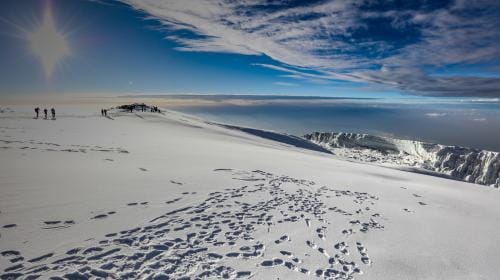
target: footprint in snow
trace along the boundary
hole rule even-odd
[[[57,220],[50,220],[48,221],[44,221],[44,227],[43,225],[42,229],[61,229],[68,228],[75,224],[76,224],[74,220],[67,220],[63,221]]]
[[[56,225],[61,223],[61,221],[45,221],[43,222],[47,225]]]
[[[101,219],[106,218],[109,216],[106,214],[101,214],[97,215],[91,218],[92,219]]]
[[[179,185],[183,185],[183,183],[172,180],[169,181],[173,184]]]
[[[286,235],[281,236],[279,239],[278,239],[274,241],[276,243],[274,244],[279,244],[286,241],[291,241],[290,237]]]
[[[6,257],[15,257],[20,256],[20,252],[19,251],[11,250],[5,250],[7,251],[2,251],[0,254],[1,256]]]

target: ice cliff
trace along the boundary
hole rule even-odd
[[[454,178],[468,182],[496,187],[500,187],[500,156],[498,152],[488,151],[462,147],[442,145],[409,140],[403,140],[364,134],[350,133],[326,133],[316,132],[304,136],[304,138],[322,146],[341,156],[358,160],[386,164],[393,164],[401,166],[408,166],[420,168],[448,175]]]

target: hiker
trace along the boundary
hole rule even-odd
[[[54,108],[51,108],[52,121],[53,120],[55,120],[55,115],[56,113]]]
[[[103,109],[103,113],[106,118],[107,116],[107,109]]]
[[[104,116],[104,109],[101,109],[101,116]]]
[[[44,119],[47,119],[47,116],[48,112],[47,108],[44,108]]]
[[[40,111],[39,107],[36,107],[34,110],[36,114],[36,119],[38,119],[39,115],[39,109]]]

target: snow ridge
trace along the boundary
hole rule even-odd
[[[322,146],[341,156],[352,158],[357,160],[402,166],[408,166],[420,168],[444,174],[463,181],[496,187],[500,187],[500,156],[498,152],[488,151],[456,146],[451,146],[408,140],[404,140],[357,133],[330,133],[315,132],[304,136],[304,138]]]

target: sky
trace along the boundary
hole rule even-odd
[[[1,0],[0,8],[0,96],[64,95],[95,96],[105,95],[178,94],[263,94],[362,97],[415,97],[500,98],[500,0],[398,1],[354,0],[350,1],[246,0],[237,1],[227,0],[73,0]]]

